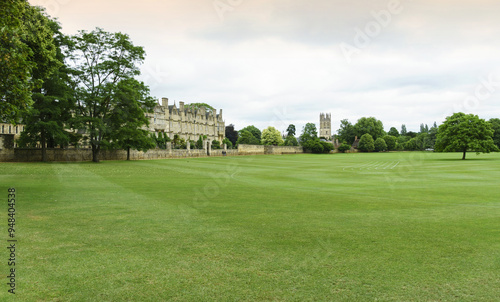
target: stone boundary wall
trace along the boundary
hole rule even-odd
[[[146,160],[176,158],[203,157],[208,157],[207,152],[203,150],[196,149],[192,150],[178,149],[154,149],[146,152],[130,150],[130,160]],[[295,154],[304,153],[302,147],[276,146],[250,145],[239,145],[238,149],[229,149],[225,151],[227,156],[250,155],[279,154]],[[79,162],[92,160],[92,153],[91,149],[46,149],[48,162]],[[0,149],[0,162],[40,162],[42,157],[41,149]],[[124,150],[102,150],[99,156],[99,160],[107,161],[108,160],[126,160],[127,152]],[[224,149],[210,150],[210,156],[223,156]]]

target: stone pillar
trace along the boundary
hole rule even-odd
[[[227,144],[223,144],[223,147],[224,151],[228,152],[227,151]]]
[[[189,139],[186,143],[186,148],[189,153],[190,151],[190,143]]]

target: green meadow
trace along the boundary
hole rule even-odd
[[[497,301],[500,290],[500,154],[469,154],[464,162],[459,153],[401,153],[218,157],[144,161],[113,161],[98,163],[0,163],[0,189],[6,202],[9,186],[16,189],[16,294],[8,294],[8,250],[4,248],[0,256],[3,279],[0,288],[0,301],[405,301]],[[7,206],[4,202],[1,235],[7,247]]]

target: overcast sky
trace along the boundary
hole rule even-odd
[[[435,120],[439,125],[446,116],[459,111],[476,114],[485,119],[500,118],[500,17],[500,0],[403,0],[399,1],[383,0],[147,0],[140,1],[114,0],[29,0],[31,4],[46,7],[49,14],[60,21],[66,34],[75,34],[79,30],[91,30],[98,26],[109,32],[118,31],[129,34],[134,44],[145,47],[147,57],[142,68],[142,78],[157,98],[168,97],[170,102],[205,102],[218,109],[222,108],[224,120],[239,129],[251,124],[263,129],[271,125],[283,132],[291,122],[300,130],[308,122],[319,123],[319,113],[332,113],[332,129],[335,133],[342,119],[347,119],[354,124],[359,118],[372,116],[382,121],[386,130],[406,124],[408,130],[418,131],[420,123],[432,125]]]

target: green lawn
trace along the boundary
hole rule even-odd
[[[345,154],[227,157],[124,162],[35,164],[29,163],[0,163],[0,189],[6,201],[8,187],[13,186],[17,191],[16,301],[400,301],[496,301],[500,290],[500,154],[469,154],[467,161],[460,160],[462,154],[424,153],[383,153],[379,154]],[[8,253],[4,247],[1,258],[3,280],[0,293],[0,301],[8,301],[13,295],[7,293]],[[7,205],[4,206],[2,238],[7,247]]]

